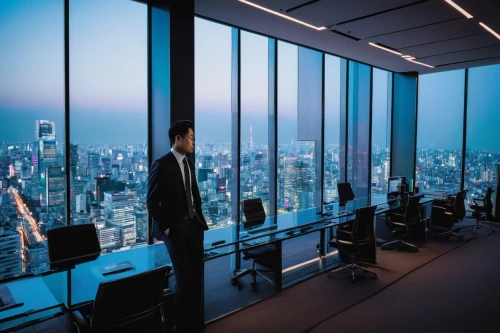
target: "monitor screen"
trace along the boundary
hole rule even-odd
[[[395,193],[399,192],[398,186],[402,185],[401,184],[401,178],[397,177],[399,178],[389,178],[388,183],[388,193]]]

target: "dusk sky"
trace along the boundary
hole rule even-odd
[[[147,14],[145,5],[133,1],[111,0],[71,0],[70,5],[70,130],[72,143],[145,143],[147,139]],[[0,1],[0,141],[23,142],[34,140],[35,120],[40,119],[55,121],[58,141],[64,141],[64,83],[63,2],[59,0],[29,1]],[[231,68],[232,28],[196,18],[195,42],[196,136],[199,144],[205,139],[210,142],[231,142]],[[419,76],[418,148],[460,149],[461,145],[463,110],[464,70]],[[241,114],[242,141],[247,142],[252,124],[254,143],[268,144],[268,38],[242,31],[241,38]],[[469,73],[468,128],[468,149],[497,149],[500,136],[497,125],[500,121],[500,95],[495,92],[500,82],[500,65],[471,69]],[[287,143],[297,138],[298,47],[284,42],[278,42],[278,108],[279,143]],[[340,59],[327,55],[325,67],[325,144],[339,143],[340,77]],[[388,101],[388,72],[375,69],[373,80],[373,144],[385,147],[388,143],[387,119]]]

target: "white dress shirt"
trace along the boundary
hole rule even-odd
[[[184,163],[183,161],[186,157],[178,152],[173,148],[171,148],[171,151],[177,160],[178,163],[181,171],[184,183],[184,186],[186,186],[185,178],[186,176],[184,170]],[[193,210],[195,211],[194,199],[192,193],[193,180],[189,173],[191,188],[190,190]],[[188,169],[191,174],[189,163],[186,161]]]

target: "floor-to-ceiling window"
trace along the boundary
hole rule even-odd
[[[392,73],[387,71],[374,68],[372,80],[372,122],[371,126],[372,136],[371,159],[371,191],[372,198],[383,196],[387,193],[387,180],[390,175],[390,156],[391,134],[392,91]]]
[[[419,77],[418,92],[418,118],[417,139],[416,184],[420,191],[429,192],[443,191],[454,192],[460,190],[463,135],[464,95],[465,73],[464,69],[446,72],[423,75]]]
[[[95,223],[102,251],[107,252],[147,243],[148,235],[147,212],[144,207],[146,203],[148,171],[147,138],[147,7],[136,2],[115,0],[103,2],[96,0],[72,0],[69,7],[70,15],[69,37],[70,41],[70,104],[71,198],[72,224]]]
[[[324,179],[323,200],[326,202],[332,202],[338,198],[337,185],[340,179],[340,139],[341,87],[341,58],[336,57],[329,55],[325,55],[325,64],[324,73],[325,77],[324,94]]]
[[[49,263],[47,243],[47,230],[66,225],[65,206],[66,180],[64,169],[65,163],[65,119],[64,68],[64,9],[62,1],[19,1],[0,1],[0,229],[0,279],[16,276],[25,273],[40,273],[49,269]],[[59,288],[66,285],[60,280]]]
[[[240,201],[252,198],[261,198],[266,212],[269,212],[269,203],[270,173],[269,164],[270,160],[269,151],[269,109],[268,100],[269,96],[268,85],[269,71],[268,67],[269,57],[269,38],[247,32],[241,31],[241,68],[240,72],[241,92],[240,140],[241,144],[240,153]]]
[[[498,89],[500,82],[500,65],[494,65],[469,69],[468,80],[466,146],[464,188],[468,190],[468,194],[471,198],[484,196],[486,189],[491,186],[494,190],[498,180],[498,166],[500,162],[500,133],[499,129],[500,119],[500,95]]]
[[[232,235],[222,233],[233,223],[231,201],[240,194],[232,193],[233,183],[232,185],[233,173],[232,164],[238,156],[232,156],[232,111],[231,107],[232,99],[231,91],[232,87],[232,65],[233,57],[232,28],[196,17],[195,22],[195,111],[196,133],[196,165],[197,179],[202,200],[203,213],[211,230],[206,235],[206,240],[231,239]]]

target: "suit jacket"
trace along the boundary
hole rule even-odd
[[[166,229],[179,227],[181,223],[185,223],[188,216],[188,210],[186,194],[181,170],[178,162],[172,152],[170,152],[153,162],[149,176],[148,185],[147,206],[149,213],[152,217],[152,226],[150,229],[153,237],[160,239],[161,235]],[[192,193],[196,215],[195,219],[199,221],[204,230],[208,230],[208,226],[202,214],[201,199],[194,172],[195,168],[193,163],[189,158],[188,160],[191,176]]]

